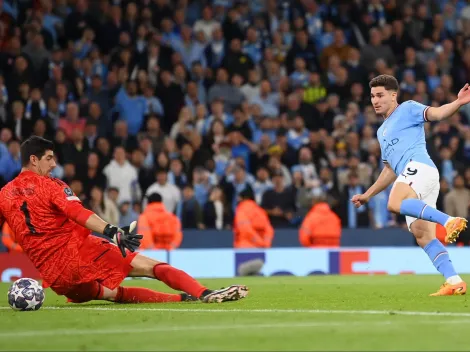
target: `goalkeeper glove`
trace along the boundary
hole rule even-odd
[[[135,229],[137,224],[136,220],[128,226],[121,228],[108,224],[105,228],[103,232],[104,235],[112,239],[113,242],[117,245],[120,250],[123,257],[126,257],[126,253],[125,250],[127,249],[133,253],[140,245],[140,241],[144,236],[135,233]]]

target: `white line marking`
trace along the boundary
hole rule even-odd
[[[30,337],[39,336],[43,337],[48,336],[75,335],[90,335],[113,334],[131,334],[157,332],[170,332],[193,331],[208,330],[206,331],[219,330],[231,330],[235,329],[240,330],[265,329],[307,328],[314,327],[320,328],[336,326],[343,327],[347,325],[349,327],[353,326],[374,325],[391,325],[393,321],[385,321],[381,322],[317,322],[266,324],[241,324],[194,326],[170,326],[154,327],[134,328],[96,329],[90,328],[89,330],[81,329],[59,329],[42,331],[38,330],[11,332],[0,332],[0,338],[23,337]]]
[[[404,326],[402,321],[396,321],[391,320],[375,322],[376,321],[334,322],[313,322],[295,323],[263,324],[241,324],[194,326],[170,326],[154,327],[132,328],[96,329],[90,328],[89,330],[81,329],[65,329],[43,330],[36,330],[12,332],[0,332],[0,339],[5,338],[37,337],[58,336],[96,335],[127,334],[137,334],[157,332],[168,332],[195,331],[230,330],[276,329],[283,329],[294,328],[298,329],[315,327],[318,328],[341,327],[348,326],[348,328],[355,327],[362,327],[367,326],[368,330],[376,328],[380,326],[390,326],[394,325],[400,327]],[[458,324],[466,324],[470,323],[469,319],[461,320],[449,321],[445,323]],[[436,324],[432,321],[427,320],[419,323],[421,324]]]
[[[470,312],[436,312],[414,311],[375,310],[332,310],[310,309],[224,309],[209,309],[167,308],[137,307],[124,307],[120,308],[110,304],[110,307],[96,306],[79,306],[79,305],[67,307],[57,306],[42,307],[41,310],[83,310],[106,311],[114,312],[118,311],[122,311],[126,312],[131,311],[143,311],[166,312],[197,313],[275,313],[318,314],[351,314],[374,315],[392,315],[415,316],[434,316],[465,317],[470,317]],[[0,307],[0,310],[9,310],[9,307]]]

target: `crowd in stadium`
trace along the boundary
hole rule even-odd
[[[298,226],[311,207],[312,199],[326,197],[331,209],[340,216],[343,228],[403,226],[403,219],[387,212],[387,192],[377,196],[368,204],[356,210],[349,200],[353,194],[361,193],[373,183],[383,167],[376,131],[382,122],[370,105],[368,81],[378,74],[392,74],[400,80],[400,101],[412,99],[435,107],[454,100],[457,92],[470,78],[470,1],[460,0],[322,0],[74,0],[2,0],[0,14],[0,172],[2,186],[20,172],[19,144],[32,133],[55,141],[57,165],[52,175],[66,181],[84,204],[111,223],[122,225],[136,219],[147,203],[146,195],[159,193],[167,210],[178,215],[184,228],[231,228],[238,194],[250,187],[258,204],[267,211],[273,228]],[[426,125],[428,148],[442,176],[438,208],[454,216],[468,217],[470,198],[470,106],[466,106],[447,122]]]

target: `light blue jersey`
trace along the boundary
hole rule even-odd
[[[436,168],[436,166],[430,157],[427,151],[425,137],[424,124],[426,121],[425,113],[429,107],[415,101],[410,100],[399,105],[383,123],[377,132],[377,136],[381,149],[383,161],[389,164],[398,176],[404,169],[407,163],[413,160],[430,166]]]

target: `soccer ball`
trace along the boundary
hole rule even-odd
[[[45,298],[45,294],[43,289],[41,285],[35,280],[28,278],[21,278],[13,283],[8,292],[8,302],[10,306],[13,310],[20,311],[32,311],[40,309],[43,303]]]

